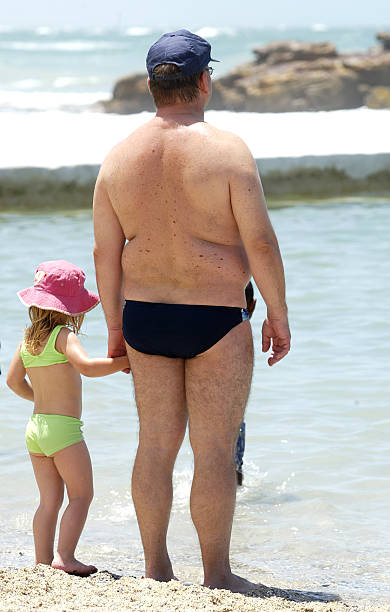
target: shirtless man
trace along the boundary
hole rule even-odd
[[[165,35],[150,48],[147,59],[149,86],[157,107],[156,116],[115,147],[105,159],[97,180],[94,198],[95,246],[94,252],[98,286],[108,328],[108,353],[111,357],[128,353],[134,384],[140,425],[139,442],[132,478],[132,493],[145,554],[145,576],[167,582],[174,576],[165,541],[172,503],[172,471],[189,421],[189,437],[195,459],[190,505],[201,548],[205,586],[247,593],[257,586],[231,572],[229,552],[236,487],[233,454],[251,383],[253,355],[251,327],[245,309],[245,287],[252,273],[268,309],[262,332],[262,351],[272,350],[268,362],[271,366],[288,354],[290,343],[283,268],[278,246],[268,215],[256,165],[246,145],[237,136],[217,129],[204,122],[204,110],[211,95],[210,43],[185,30]]]

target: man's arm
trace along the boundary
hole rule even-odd
[[[116,214],[112,206],[104,181],[100,172],[95,187],[93,206],[94,228],[95,241],[94,248],[94,257],[97,283],[100,297],[108,329],[108,357],[116,357],[127,354],[122,333],[123,287],[123,276],[121,260],[125,240],[125,236]]]
[[[234,162],[230,174],[229,183],[232,209],[249,262],[251,272],[258,288],[267,306],[267,318],[264,322],[262,333],[262,348],[264,352],[272,348],[268,364],[272,365],[284,357],[290,349],[290,332],[288,323],[285,293],[285,282],[283,265],[276,236],[270,221],[256,164],[248,148],[240,139],[235,139],[233,156]]]

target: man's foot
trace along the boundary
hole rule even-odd
[[[178,580],[174,575],[172,571],[173,570],[164,572],[166,571],[161,572],[157,571],[150,571],[145,573],[145,578],[149,578],[160,582],[168,582],[172,580]]]
[[[146,562],[145,573],[145,578],[153,579],[160,582],[168,582],[171,580],[178,580],[174,575],[172,565],[167,551],[157,558]]]
[[[60,555],[56,554],[52,563],[51,564],[52,568],[61,570],[69,574],[84,577],[86,577],[97,572],[98,571],[96,567],[92,565],[86,565],[73,558],[69,560],[65,561]]]
[[[254,583],[247,580],[246,579],[234,574],[229,574],[231,575],[224,579],[220,579],[205,581],[203,585],[209,588],[214,589],[224,589],[229,590],[236,593],[247,594],[253,591],[258,591],[267,587],[260,583]]]

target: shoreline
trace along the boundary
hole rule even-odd
[[[291,157],[256,158],[268,204],[272,208],[301,204],[308,201],[323,202],[336,199],[377,198],[390,199],[390,153],[373,154],[327,155]],[[99,169],[98,164],[82,164],[55,168],[35,167],[0,168],[0,212],[25,211],[60,211],[91,209],[94,186]]]
[[[297,612],[356,612],[360,611],[385,612],[390,610],[390,603],[384,602],[374,603],[366,600],[342,601],[336,593],[313,592],[296,588],[282,589],[265,586],[248,595],[235,594],[225,590],[212,590],[196,584],[184,584],[178,581],[160,583],[150,579],[143,579],[113,574],[107,571],[101,571],[87,578],[71,576],[59,570],[54,570],[47,566],[40,565],[33,568],[11,569],[0,569],[0,610],[17,611],[38,609],[63,611],[86,609],[124,610],[178,612],[196,612],[201,610],[219,612],[254,612],[260,610],[264,612],[277,612],[283,610],[293,610]]]
[[[322,200],[335,197],[368,196],[390,198],[390,146],[383,127],[390,118],[390,110],[375,110],[360,108],[341,111],[289,113],[237,113],[225,111],[207,111],[205,118],[217,128],[235,133],[243,139],[257,162],[264,185],[265,194],[271,206],[274,200],[296,201],[302,199]],[[0,113],[0,124],[4,142],[3,151],[0,155],[0,210],[65,210],[91,207],[93,190],[100,164],[112,147],[151,118],[154,114],[145,112],[132,115],[101,114],[96,112],[73,113],[48,111],[26,113],[8,112]],[[23,147],[14,137],[15,133],[23,133]]]

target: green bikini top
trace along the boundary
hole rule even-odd
[[[62,325],[58,325],[52,331],[42,352],[38,355],[34,355],[28,352],[25,346],[25,342],[23,341],[20,351],[20,355],[25,368],[32,367],[37,367],[53,365],[56,364],[69,362],[65,355],[56,350],[55,345],[57,337],[61,329],[66,326]]]

